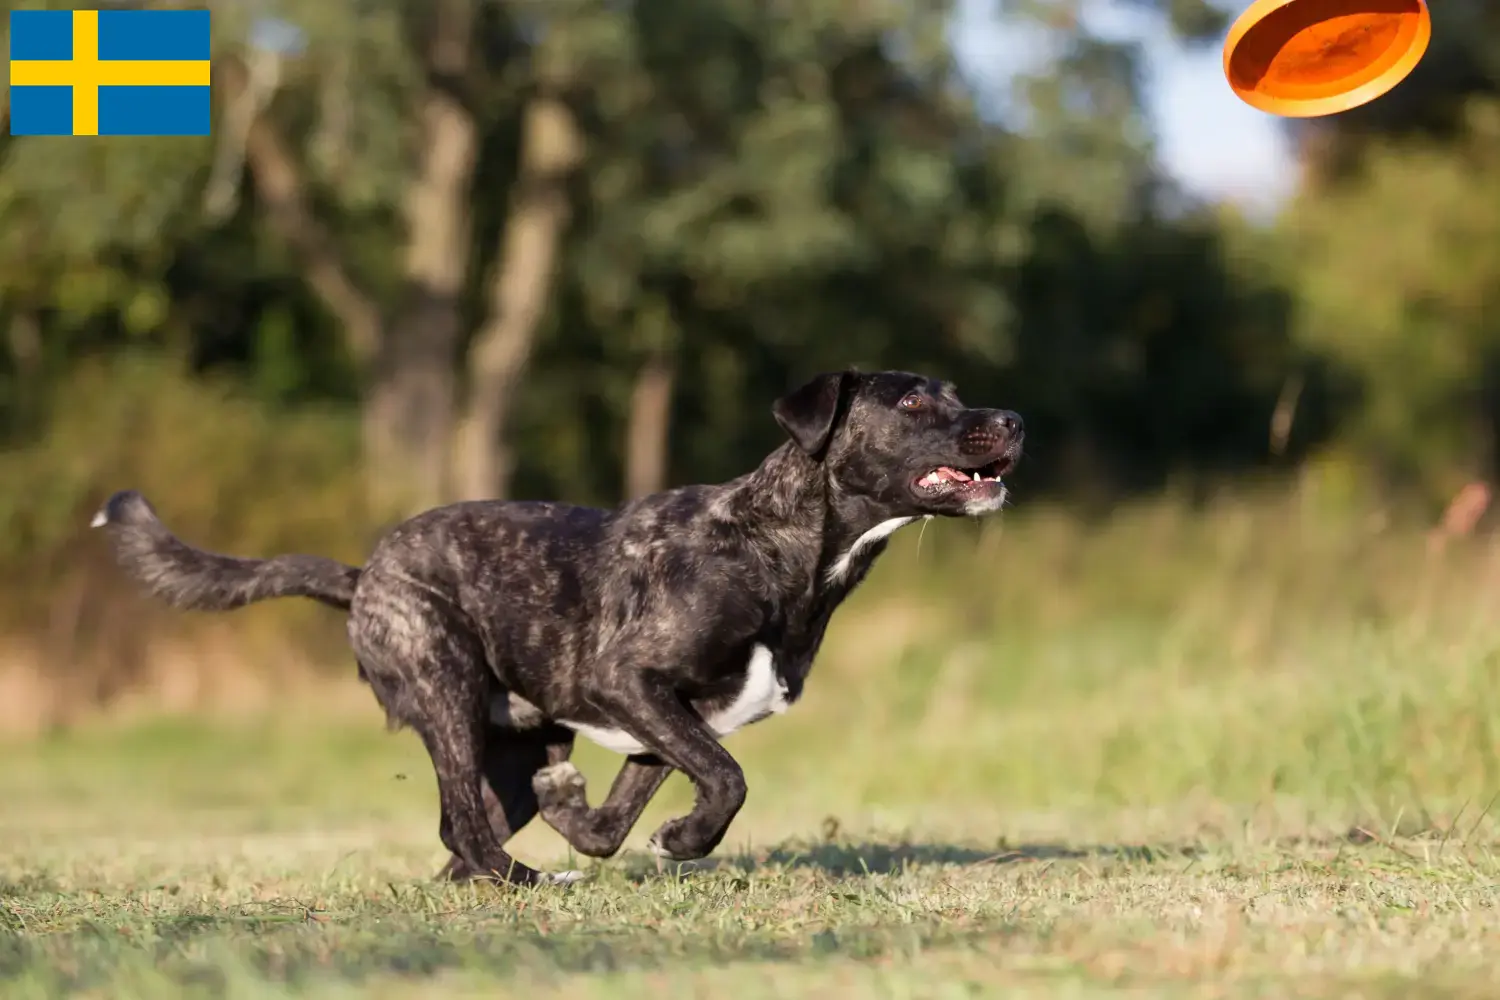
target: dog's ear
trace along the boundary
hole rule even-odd
[[[852,372],[821,373],[805,384],[777,400],[772,407],[772,413],[777,422],[802,451],[815,457],[827,446]]]

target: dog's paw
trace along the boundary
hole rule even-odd
[[[700,859],[705,853],[687,849],[675,842],[677,829],[669,823],[652,834],[647,843],[647,850],[661,860],[676,862],[685,862]]]
[[[537,770],[532,779],[533,790],[540,796],[570,799],[576,795],[581,795],[586,788],[586,779],[572,762],[566,761]]]
[[[560,886],[571,886],[587,879],[588,875],[582,871],[574,870],[552,873],[545,873],[543,877],[548,884]]]

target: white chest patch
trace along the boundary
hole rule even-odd
[[[775,671],[774,656],[766,646],[755,645],[748,662],[744,685],[731,703],[710,714],[705,720],[710,729],[721,739],[742,728],[772,715],[784,712],[789,705],[787,688]],[[565,721],[560,721],[563,725],[602,747],[617,753],[628,755],[646,752],[644,746],[622,730]]]
[[[830,567],[826,575],[830,582],[839,582],[849,573],[853,560],[861,551],[878,542],[887,538],[902,527],[915,521],[917,517],[898,517],[881,522],[859,536],[846,552],[841,555]]]
[[[734,701],[720,711],[714,713],[706,720],[711,729],[722,738],[745,726],[759,721],[771,715],[783,713],[788,707],[787,687],[776,673],[773,654],[764,645],[755,645],[750,656],[744,685]]]

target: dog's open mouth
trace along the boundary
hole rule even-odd
[[[962,490],[968,491],[990,484],[999,484],[1015,463],[1011,456],[1003,456],[993,462],[977,467],[939,466],[917,480],[916,485],[920,491],[934,494]]]

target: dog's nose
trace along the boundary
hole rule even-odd
[[[996,413],[994,420],[1009,436],[1014,437],[1020,436],[1024,431],[1024,423],[1020,415],[1012,411],[1003,410]]]

